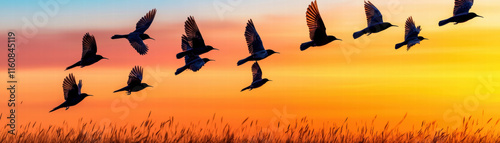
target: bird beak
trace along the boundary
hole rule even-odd
[[[393,25],[391,26],[398,27],[397,25]]]
[[[146,87],[154,87],[150,85],[149,85]]]
[[[430,40],[428,38],[424,38],[423,40]]]
[[[154,38],[150,38],[150,39],[155,40]]]
[[[105,59],[110,60],[107,58],[103,57],[103,59]]]
[[[338,39],[336,40],[343,41],[342,39]]]
[[[478,17],[485,18],[482,16],[478,16],[480,15],[476,16]]]
[[[280,54],[280,52],[275,52],[278,54]]]
[[[220,50],[216,48],[215,48],[212,50]]]
[[[92,95],[87,95],[90,96],[94,96]]]
[[[214,61],[216,60],[209,59],[209,61]]]

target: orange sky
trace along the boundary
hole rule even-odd
[[[385,20],[400,26],[356,40],[352,40],[352,33],[366,26],[362,2],[343,2],[344,6],[322,4],[328,2],[318,1],[320,11],[327,27],[327,32],[343,40],[321,47],[313,47],[302,53],[299,48],[300,43],[308,41],[308,31],[305,19],[305,11],[309,2],[301,2],[286,10],[289,15],[243,13],[237,10],[222,21],[215,17],[201,18],[193,12],[206,43],[220,49],[201,56],[217,60],[208,63],[197,73],[186,71],[178,76],[174,75],[175,70],[184,64],[184,60],[175,60],[175,54],[181,51],[180,44],[184,18],[180,19],[157,20],[147,32],[156,40],[147,40],[150,50],[146,56],[139,56],[125,39],[111,40],[113,34],[126,33],[132,29],[135,23],[146,11],[127,16],[125,21],[131,24],[112,28],[80,28],[60,30],[51,27],[41,28],[35,38],[18,48],[18,76],[19,83],[18,100],[24,102],[19,107],[19,122],[39,121],[45,123],[59,123],[64,120],[75,121],[80,118],[111,121],[121,123],[141,121],[151,110],[154,118],[161,120],[171,116],[189,122],[210,119],[214,113],[227,119],[239,122],[247,117],[268,121],[275,117],[274,108],[283,113],[283,108],[298,118],[306,116],[318,121],[342,121],[347,117],[356,121],[367,121],[377,115],[380,121],[397,121],[407,112],[409,124],[435,120],[445,124],[453,124],[447,117],[462,115],[454,112],[449,116],[444,114],[456,105],[462,106],[472,99],[476,99],[476,90],[484,85],[480,81],[491,75],[493,81],[500,81],[498,61],[500,62],[498,36],[500,29],[497,23],[500,16],[494,8],[500,4],[496,1],[476,2],[472,10],[484,16],[459,25],[436,26],[438,21],[451,16],[452,2],[431,4],[429,0],[419,4],[407,1],[374,1],[373,2],[381,10]],[[248,18],[252,18],[266,48],[273,49],[281,53],[260,62],[265,77],[274,80],[251,92],[239,92],[251,82],[251,63],[236,67],[236,62],[248,55],[244,35],[244,27]],[[94,95],[66,111],[62,109],[49,114],[49,110],[63,102],[62,81],[69,73],[74,73],[76,78],[83,80],[83,92]],[[86,32],[95,35],[98,47],[98,53],[110,59],[99,62],[91,66],[63,71],[66,67],[77,61],[81,55],[81,39]],[[394,50],[394,44],[403,41],[405,19],[412,15],[417,25],[423,25],[421,35],[431,39],[413,47],[410,51]],[[123,93],[111,93],[126,85],[128,74],[135,64],[145,67],[145,81],[155,87],[127,96]],[[498,90],[500,86],[493,86],[492,95],[485,99],[478,99],[477,108],[464,111],[468,114],[479,116],[484,109],[486,117],[500,117]],[[360,52],[347,57],[342,49],[356,49]],[[156,19],[162,19],[164,14],[168,9],[159,9]],[[417,8],[427,3],[426,9]],[[3,105],[1,113],[6,113]],[[0,70],[5,74],[5,67]],[[131,112],[124,115],[124,110]],[[2,50],[1,55],[7,55]]]

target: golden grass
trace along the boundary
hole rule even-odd
[[[57,125],[51,125],[44,127],[39,123],[35,122],[20,126],[16,135],[14,136],[7,133],[7,126],[0,134],[0,142],[500,142],[500,135],[497,126],[500,120],[495,121],[491,118],[484,122],[480,122],[469,117],[463,119],[462,126],[453,129],[449,127],[439,128],[436,122],[424,122],[416,127],[408,131],[401,131],[400,126],[407,116],[405,115],[402,120],[393,126],[389,122],[381,129],[375,129],[374,124],[376,117],[371,120],[371,122],[350,127],[348,119],[341,123],[325,124],[319,128],[312,128],[313,122],[306,117],[297,119],[289,124],[285,124],[279,122],[275,125],[260,125],[258,120],[244,119],[240,125],[234,126],[224,122],[223,118],[217,119],[215,116],[205,122],[192,123],[188,125],[182,126],[172,117],[166,121],[158,122],[154,121],[149,117],[139,125],[125,125],[119,126],[112,124],[101,126],[97,123],[92,121],[84,122],[82,118],[75,128],[69,127],[67,122]]]

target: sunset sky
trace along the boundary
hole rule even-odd
[[[289,120],[299,119],[306,116],[318,122],[340,122],[348,118],[353,121],[369,121],[376,116],[378,121],[398,121],[407,113],[407,125],[417,124],[422,121],[435,121],[453,126],[455,117],[461,118],[465,115],[481,116],[499,118],[500,100],[500,35],[499,0],[476,0],[471,11],[485,17],[473,19],[463,24],[438,26],[439,21],[452,16],[454,0],[371,0],[384,16],[384,20],[399,26],[390,28],[382,32],[354,40],[351,34],[367,26],[362,0],[318,0],[319,10],[327,28],[327,33],[343,40],[333,42],[323,47],[313,47],[305,51],[299,51],[299,45],[310,40],[305,15],[310,0],[254,0],[250,1],[218,0],[203,1],[199,0],[172,1],[158,0],[139,2],[131,0],[119,1],[101,1],[93,0],[58,3],[58,10],[53,16],[49,15],[45,22],[26,35],[26,21],[32,22],[35,15],[46,12],[41,4],[26,0],[0,2],[3,13],[0,28],[2,32],[2,45],[6,45],[7,31],[14,31],[18,40],[17,55],[18,97],[18,123],[25,123],[35,121],[50,124],[58,124],[65,120],[75,122],[81,118],[98,121],[111,121],[117,123],[141,122],[151,110],[154,119],[163,120],[171,116],[183,122],[196,122],[211,119],[214,113],[228,121],[240,122],[247,117],[267,122],[285,112],[290,115]],[[186,71],[180,75],[174,76],[175,70],[184,65],[184,60],[175,59],[175,54],[181,51],[181,36],[184,32],[184,22],[188,16],[194,16],[206,43],[219,49],[200,56],[217,60],[207,63],[199,72]],[[281,52],[260,62],[264,77],[273,80],[260,88],[251,91],[239,92],[252,82],[251,63],[236,67],[236,61],[249,56],[243,31],[249,18],[253,20],[266,48]],[[140,56],[125,39],[110,40],[113,34],[126,34],[134,30],[137,21],[154,7],[158,10],[154,22],[146,32],[157,40],[145,40],[150,49],[148,55]],[[67,110],[61,109],[51,113],[47,112],[63,102],[62,81],[69,73],[73,73],[77,80],[83,79],[82,92],[94,95]],[[84,68],[64,69],[80,59],[82,37],[87,31],[96,37],[98,53],[109,59]],[[404,23],[410,15],[422,27],[421,35],[429,39],[407,51],[405,47],[395,51],[394,44],[404,41]],[[144,66],[144,81],[154,87],[129,95],[112,92],[126,85],[129,72],[135,65]],[[8,111],[5,103],[8,99],[5,89],[0,100],[1,113],[5,116]],[[0,54],[6,62],[7,50],[1,50]],[[6,73],[7,65],[3,64],[1,72]],[[216,11],[219,7],[227,8],[225,12]],[[491,96],[477,96],[484,93],[491,93]],[[7,87],[6,82],[1,82],[2,87]]]

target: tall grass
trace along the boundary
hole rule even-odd
[[[498,125],[500,119],[494,120],[492,118],[483,122],[470,118],[464,118],[461,126],[457,128],[443,127],[439,127],[436,122],[423,122],[415,127],[406,131],[401,130],[400,124],[406,119],[406,114],[401,121],[394,125],[387,122],[384,128],[377,129],[374,124],[376,117],[369,122],[362,125],[349,126],[348,119],[340,123],[325,124],[321,127],[313,128],[314,122],[306,117],[297,119],[289,124],[279,123],[271,125],[260,125],[258,120],[253,120],[249,117],[245,119],[237,126],[232,126],[223,120],[223,117],[219,119],[215,117],[204,122],[192,123],[188,125],[182,125],[172,117],[165,121],[154,121],[149,116],[140,124],[122,125],[110,124],[105,126],[101,126],[97,123],[91,120],[87,121],[80,120],[76,127],[70,127],[67,122],[57,125],[42,126],[42,123],[32,122],[25,125],[20,125],[16,136],[7,133],[7,126],[0,132],[0,142],[500,142],[500,137]]]

